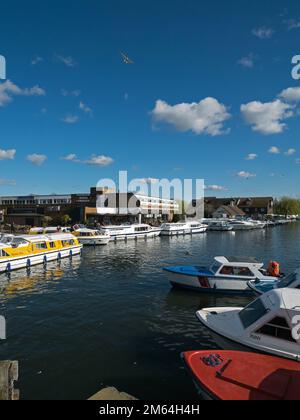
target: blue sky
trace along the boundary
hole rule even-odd
[[[102,178],[116,178],[119,170],[127,170],[131,178],[204,178],[208,188],[207,195],[299,195],[300,151],[299,137],[300,119],[300,81],[291,79],[292,57],[300,53],[300,4],[294,1],[265,1],[127,0],[27,1],[12,0],[1,5],[0,24],[0,52],[7,60],[7,81],[0,81],[0,195],[85,192]],[[126,52],[134,62],[134,66],[123,64],[120,51]]]

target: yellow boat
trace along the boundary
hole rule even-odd
[[[77,238],[70,234],[63,234],[42,235],[34,236],[29,235],[21,236],[4,235],[1,239],[0,246],[0,273],[7,272],[23,268],[29,268],[33,266],[77,255],[81,253],[82,247]]]

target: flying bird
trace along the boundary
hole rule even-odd
[[[134,64],[134,61],[131,60],[128,55],[127,55],[122,52],[121,51],[121,55],[123,59],[123,61],[126,65],[130,65]]]

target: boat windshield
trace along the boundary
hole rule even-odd
[[[269,311],[270,310],[266,309],[261,299],[258,299],[252,303],[244,309],[239,313],[240,319],[245,329],[249,328],[249,327],[261,318],[266,315]]]
[[[211,267],[211,271],[215,274],[217,273],[222,266],[223,265],[217,262],[215,262]]]
[[[293,273],[289,275],[281,280],[278,284],[278,288],[287,288],[293,283],[297,280],[297,273]]]
[[[3,236],[1,239],[1,243],[6,244],[11,244],[14,238],[12,237]]]

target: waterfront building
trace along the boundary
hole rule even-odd
[[[174,215],[179,213],[180,209],[179,205],[175,200],[163,199],[162,198],[149,196],[138,193],[121,193],[110,190],[101,189],[97,190],[96,199],[96,207],[91,209],[87,208],[86,211],[86,219],[95,222],[99,222],[105,224],[111,224],[128,222],[132,223],[137,222],[141,223],[160,222],[166,221],[170,222],[173,221]]]
[[[250,197],[246,198],[240,197],[233,198],[229,197],[225,198],[209,197],[205,197],[204,199],[198,200],[194,200],[191,204],[195,210],[199,207],[204,205],[204,213],[206,218],[212,218],[217,211],[223,206],[231,208],[237,207],[243,212],[245,216],[255,219],[262,219],[269,215],[274,214],[274,209],[275,201],[273,197]]]
[[[51,218],[51,223],[55,225],[59,225],[64,215],[68,215],[71,219],[71,223],[86,223],[90,224],[99,223],[109,224],[114,223],[135,222],[139,221],[146,222],[172,221],[175,214],[179,213],[179,204],[174,200],[169,200],[132,193],[124,194],[108,189],[99,189],[92,187],[89,193],[77,194],[55,195],[37,195],[0,197],[0,218],[2,223],[24,226],[42,226],[46,218]]]

